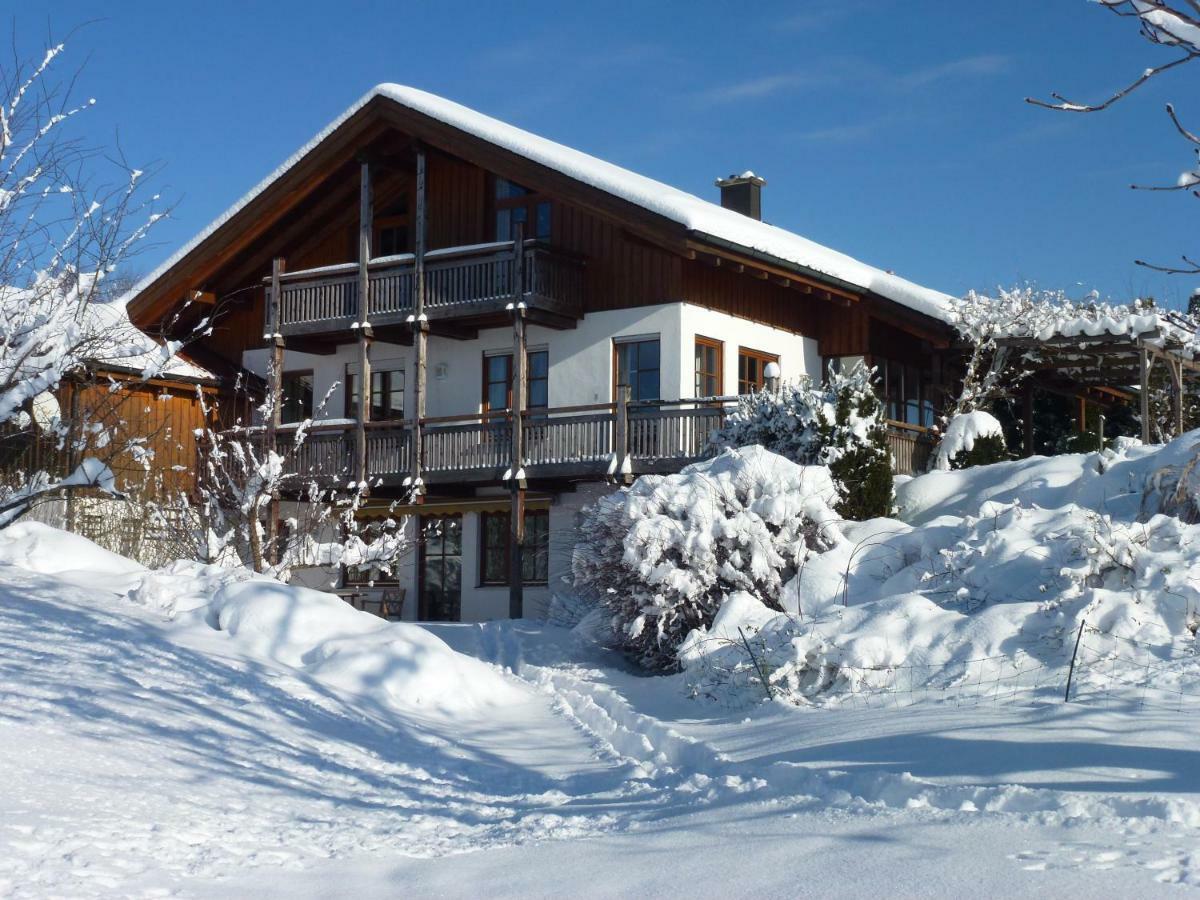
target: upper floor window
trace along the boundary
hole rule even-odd
[[[405,380],[404,371],[399,369],[372,369],[371,376],[370,420],[375,421],[402,419],[404,412],[404,396]],[[357,372],[346,372],[346,418],[357,418],[359,398],[359,377]]]
[[[282,397],[280,421],[288,423],[300,422],[312,418],[313,412],[313,370],[298,371],[284,372],[281,381]]]
[[[513,240],[515,231],[514,227],[518,222],[524,225],[525,238],[549,239],[551,235],[551,202],[527,188],[497,176],[494,181],[495,237],[497,241]]]
[[[778,355],[740,347],[738,361],[738,394],[746,394],[763,389],[765,382],[764,368],[770,363],[778,363]]]
[[[616,361],[615,369],[616,385],[630,385],[630,399],[635,402],[661,399],[660,370],[660,342],[657,337],[649,339],[617,340],[614,345]]]
[[[697,336],[695,340],[695,397],[719,397],[723,391],[723,343],[713,339]]]
[[[396,201],[386,206],[374,219],[374,242],[371,249],[372,257],[380,257],[398,255],[411,251],[409,220],[408,199],[406,194],[400,196]]]
[[[506,410],[511,407],[513,374],[511,354],[495,354],[484,357],[484,371],[482,404],[485,412]],[[548,407],[548,351],[544,350],[527,351],[526,388],[526,409],[532,409]]]

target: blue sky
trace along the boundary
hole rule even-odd
[[[362,3],[239,3],[169,4],[121,0],[72,37],[66,66],[86,62],[79,90],[98,99],[91,125],[107,139],[116,133],[131,162],[163,164],[158,183],[179,205],[137,265],[146,271],[217,215],[376,82],[395,81],[418,86],[693,192],[714,199],[716,176],[751,168],[765,177],[764,219],[951,294],[1027,281],[1080,294],[1091,288],[1118,299],[1145,294],[1181,304],[1199,279],[1161,276],[1133,265],[1135,257],[1168,262],[1200,248],[1189,242],[1200,206],[1186,195],[1131,192],[1130,182],[1172,182],[1191,160],[1162,112],[1168,98],[1200,124],[1200,101],[1190,108],[1200,68],[1178,70],[1103,114],[1079,116],[1034,109],[1022,98],[1056,91],[1098,99],[1165,55],[1138,38],[1135,27],[1082,0],[1013,0],[961,3],[944,0],[812,0],[730,6],[724,3]],[[15,13],[19,44],[38,51],[49,26],[58,36],[96,16],[96,3],[65,0],[50,11]]]

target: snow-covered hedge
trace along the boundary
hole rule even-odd
[[[615,641],[651,669],[674,668],[676,647],[692,629],[710,624],[726,596],[739,590],[778,610],[782,588],[814,552],[834,545],[839,538],[831,505],[837,494],[826,468],[800,466],[759,446],[729,451],[670,476],[642,476],[634,485],[601,499],[585,513],[573,559],[574,588],[608,611]]]

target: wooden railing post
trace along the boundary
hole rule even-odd
[[[420,484],[423,462],[423,427],[426,414],[426,372],[428,328],[425,313],[425,249],[426,227],[426,157],[424,148],[419,146],[416,152],[416,194],[414,252],[413,318],[415,354],[414,405],[411,457],[411,475],[416,501],[419,502],[424,492]]]
[[[615,461],[614,480],[621,480],[627,476],[625,470],[628,460],[629,437],[628,432],[628,407],[631,390],[630,386],[626,384],[617,384],[617,390],[615,419],[614,428],[614,457]]]
[[[281,422],[282,380],[285,352],[284,340],[281,335],[282,297],[281,279],[285,269],[285,260],[281,257],[275,257],[272,263],[271,288],[271,301],[269,313],[268,344],[272,350],[268,366],[268,418],[266,423],[263,453],[264,458],[271,453],[277,452],[277,432]],[[267,558],[272,565],[279,563],[278,546],[279,497],[276,491],[272,496],[269,507]]]
[[[523,225],[518,222],[515,226],[513,256],[513,300],[511,304],[513,316],[513,331],[512,398],[510,410],[512,445],[510,475],[511,508],[510,515],[510,618],[521,618],[523,614],[523,556],[525,536],[525,481],[523,474],[524,446],[523,418],[527,392],[524,284],[524,250]]]
[[[1141,436],[1144,445],[1149,445],[1151,441],[1150,406],[1150,386],[1151,358],[1147,349],[1144,345],[1139,345],[1140,397]]]
[[[371,177],[369,162],[364,158],[360,162],[360,212],[358,254],[358,306],[357,313],[359,338],[358,343],[358,394],[355,450],[354,479],[359,491],[366,491],[368,483],[368,465],[366,425],[370,417],[371,384],[370,347],[373,334],[369,318],[369,267],[373,222]]]

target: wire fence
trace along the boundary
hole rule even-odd
[[[698,664],[687,668],[691,693],[732,707],[750,700],[767,698],[831,709],[897,709],[929,704],[957,706],[1024,706],[1067,703],[1127,710],[1152,708],[1180,712],[1200,712],[1200,639],[1193,635],[1181,637],[1165,634],[1162,642],[1143,641],[1084,624],[1058,645],[1001,655],[959,658],[943,650],[939,661],[872,666],[859,666],[826,660],[804,665],[780,661],[780,645],[768,642],[762,635],[741,633],[738,640],[708,638],[719,647],[699,647]]]

